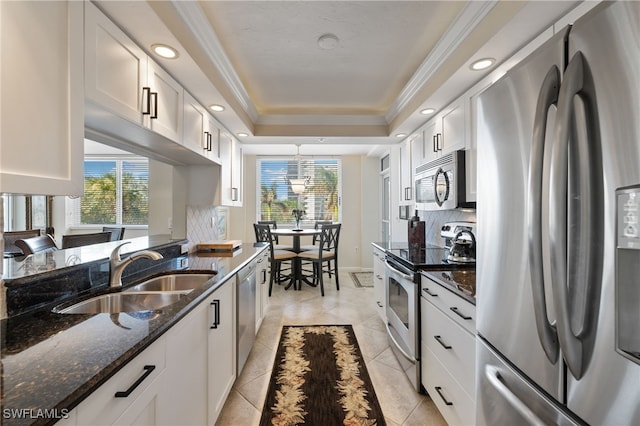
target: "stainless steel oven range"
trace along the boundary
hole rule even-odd
[[[385,263],[385,281],[387,328],[388,341],[396,357],[417,392],[421,392],[420,341],[420,270],[434,270],[443,271],[465,269],[475,269],[475,263],[468,262],[460,264],[449,261],[449,247],[431,247],[412,250],[403,248],[387,248]],[[452,223],[448,230],[453,226],[458,226],[460,223]],[[444,226],[442,236],[447,240]],[[468,231],[474,231],[476,227],[470,226]]]

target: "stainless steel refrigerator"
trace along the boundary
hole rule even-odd
[[[640,425],[640,242],[638,224],[640,197],[640,2],[604,2],[534,52],[478,97],[478,195],[477,306],[478,311],[477,388],[477,423],[492,425],[551,424]]]

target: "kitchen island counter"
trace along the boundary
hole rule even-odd
[[[183,257],[168,263],[167,271],[181,269],[186,272],[217,272],[215,277],[209,280],[202,286],[192,291],[176,303],[163,308],[158,316],[149,320],[136,318],[126,313],[114,314],[56,314],[51,312],[52,305],[31,312],[5,319],[0,322],[0,336],[2,348],[1,389],[3,424],[49,424],[59,419],[46,418],[51,414],[61,416],[68,410],[72,409],[188,313],[265,249],[264,245],[243,244],[235,256],[217,257],[209,253],[205,255],[193,254],[188,256],[186,266]],[[42,415],[48,409],[48,415]]]

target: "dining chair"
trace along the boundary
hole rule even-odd
[[[108,227],[106,226],[102,228],[103,233],[104,232],[111,232],[111,237],[110,241],[118,241],[123,239],[125,231],[125,227]]]
[[[270,246],[270,267],[269,296],[271,296],[274,281],[280,282],[287,278],[293,279],[293,272],[291,272],[287,277],[282,274],[283,270],[282,267],[285,262],[289,262],[287,270],[293,271],[293,262],[298,255],[292,251],[275,249],[274,244],[275,239],[271,232],[271,227],[267,224],[255,223],[254,228],[257,242],[267,242]]]
[[[286,250],[293,251],[293,246],[291,245],[283,245],[279,243],[279,239],[278,235],[273,235],[273,236],[275,243],[274,248],[277,250]],[[269,220],[271,221],[259,221],[256,223],[261,224],[265,224],[270,226],[270,229],[277,229],[277,222],[273,220]]]
[[[302,262],[310,262],[313,266],[313,280],[312,285],[319,285],[321,290],[321,295],[324,296],[324,283],[323,278],[325,271],[331,278],[331,274],[335,274],[336,288],[339,292],[338,262],[338,247],[341,224],[327,224],[321,225],[321,232],[319,236],[319,243],[315,251],[308,251],[299,253],[298,256]]]
[[[110,242],[112,237],[112,232],[97,232],[99,233],[75,234],[63,235],[62,240],[62,249],[72,248],[77,247],[106,242]]]
[[[22,255],[24,254],[20,248],[15,245],[16,241],[20,239],[26,239],[42,235],[39,229],[34,230],[11,231],[3,233],[4,247],[3,251],[6,255],[11,256]]]
[[[24,239],[20,239],[16,240],[15,245],[23,251],[24,255],[28,255],[40,252],[48,252],[57,250],[57,246],[54,240],[50,235],[46,234],[47,235],[33,237]]]
[[[310,245],[304,245],[300,247],[301,252],[302,251],[316,251],[318,248],[317,244],[319,240],[319,234],[317,235],[313,235],[312,238],[312,244]],[[316,221],[314,225],[314,229],[318,229],[323,225],[327,224],[331,224],[334,222],[330,221]]]

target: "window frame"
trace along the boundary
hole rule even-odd
[[[297,178],[301,176],[304,161],[336,161],[337,165],[337,193],[338,191],[337,200],[338,210],[336,223],[342,221],[342,158],[334,156],[300,155],[293,158],[290,156],[256,156],[256,222],[261,220],[262,195],[262,186],[261,165],[263,161],[287,161],[285,162],[297,161]],[[313,228],[316,220],[322,219],[307,219],[303,218],[300,222],[300,228]],[[280,227],[289,227],[293,228],[295,225],[295,220],[292,214],[291,219],[284,222],[277,222]],[[304,195],[302,194],[297,196],[300,204],[304,202]],[[282,177],[284,184],[284,179],[287,174],[283,172]]]
[[[116,223],[81,223],[81,197],[72,197],[67,204],[67,210],[71,212],[68,229],[93,229],[105,226],[126,226],[127,229],[132,229],[144,230],[148,229],[148,216],[146,224],[130,224],[122,223],[123,214],[122,189],[122,175],[123,163],[130,162],[136,162],[149,164],[149,159],[141,156],[97,155],[88,155],[84,157],[84,161],[95,161],[116,162],[116,184],[117,188],[116,215]],[[147,185],[148,187],[151,178],[147,178]],[[82,177],[86,179],[84,172]]]

